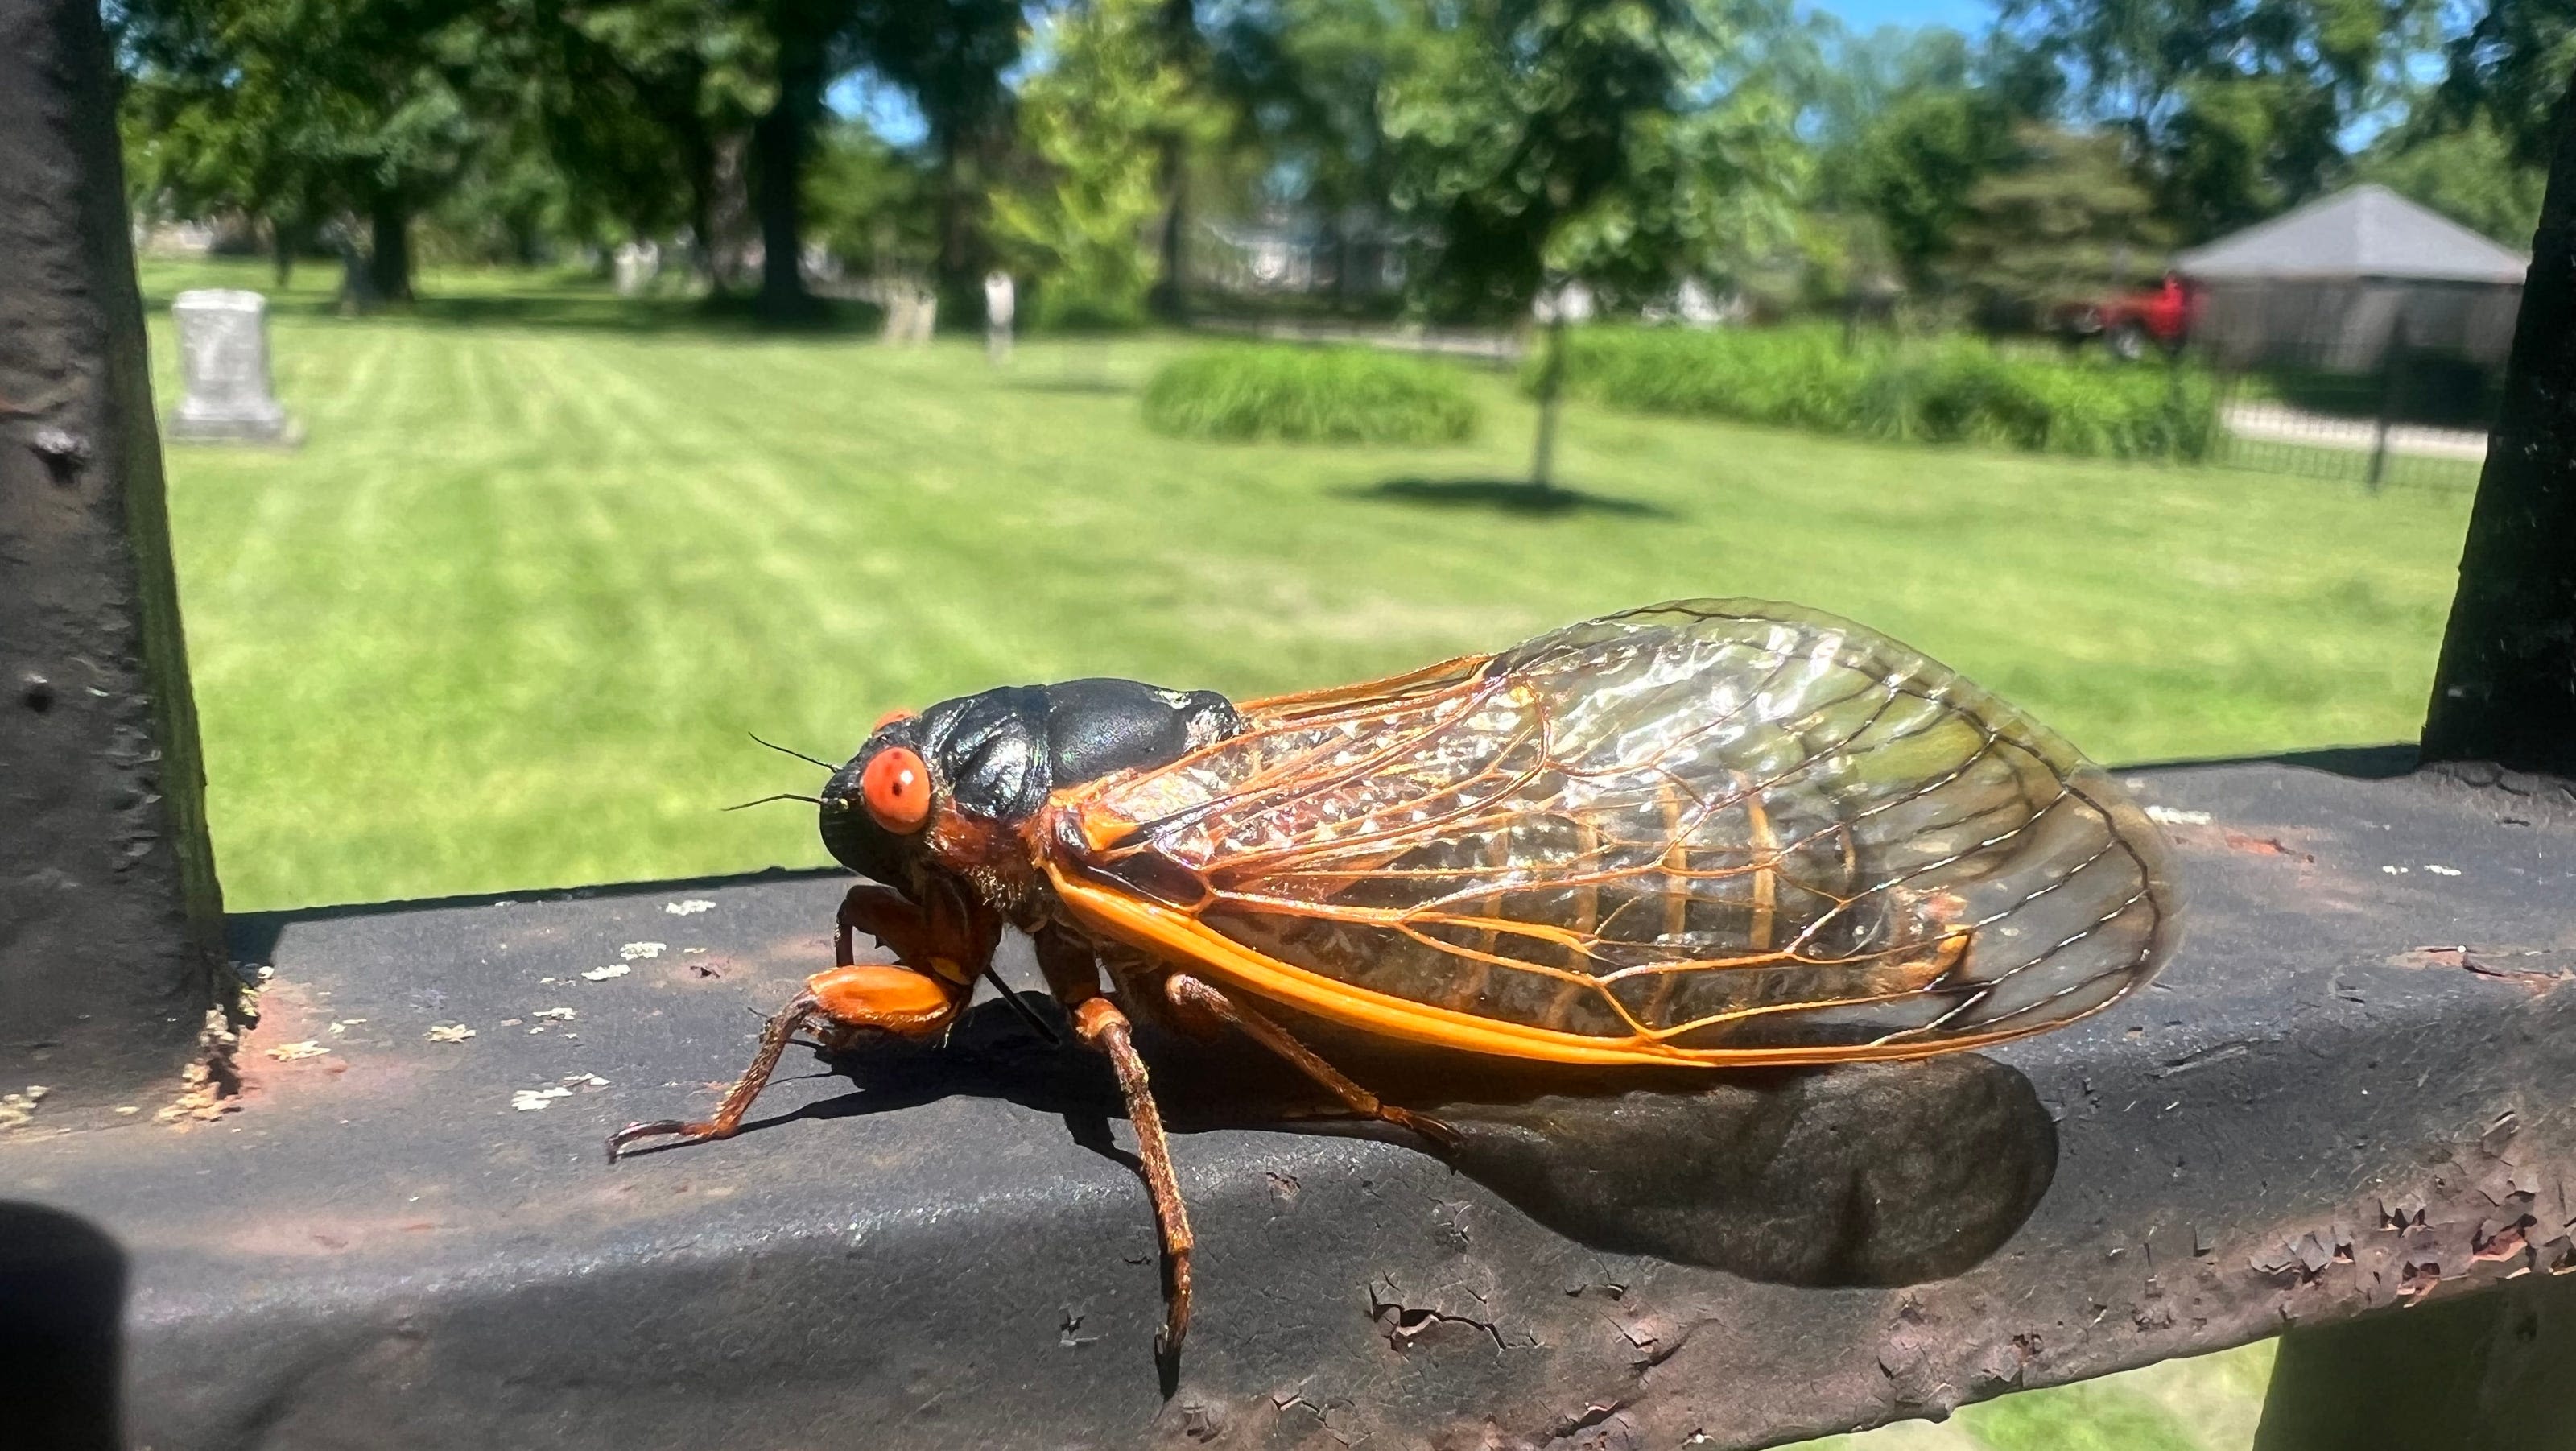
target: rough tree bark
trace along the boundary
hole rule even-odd
[[[809,318],[817,307],[803,280],[801,268],[802,201],[801,180],[824,90],[825,64],[819,46],[796,45],[781,48],[779,96],[768,112],[753,127],[754,190],[763,248],[760,312],[771,321],[791,322]]]
[[[1552,490],[1557,435],[1565,360],[1565,326],[1560,299],[1544,330],[1543,359],[1536,389],[1539,414],[1531,478],[1532,489],[1543,495]]]
[[[2576,78],[2572,80],[2557,115],[2558,143],[2506,375],[2504,404],[2473,510],[2422,744],[2426,761],[2491,761],[2514,768],[2576,777]]]
[[[413,300],[412,263],[408,232],[412,213],[408,201],[397,191],[385,190],[371,198],[369,211],[370,239],[368,274],[377,301],[404,304]]]

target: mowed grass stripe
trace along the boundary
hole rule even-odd
[[[2225,753],[2409,735],[2420,715],[2467,501],[2229,472],[2170,470],[1826,441],[1781,432],[1568,410],[1563,474],[1577,489],[1641,510],[1582,509],[1546,517],[1399,501],[1373,491],[1390,480],[1510,480],[1525,466],[1530,413],[1502,375],[1469,372],[1487,427],[1473,442],[1441,448],[1269,448],[1183,443],[1144,430],[1133,390],[1188,339],[1030,340],[1009,369],[990,369],[969,340],[910,351],[843,334],[765,339],[636,304],[652,331],[597,326],[621,306],[582,288],[431,277],[531,311],[523,326],[326,315],[317,283],[285,298],[276,330],[280,387],[313,436],[300,453],[171,449],[174,520],[206,729],[221,869],[235,906],[258,907],[732,870],[820,857],[806,812],[715,810],[770,790],[810,788],[814,772],[745,742],[746,728],[828,756],[847,750],[878,711],[997,683],[1106,673],[1254,694],[1349,679],[1511,640],[1601,610],[1679,594],[1742,593],[1799,599],[1872,622],[2005,691],[2106,759]],[[155,329],[165,393],[170,339]]]

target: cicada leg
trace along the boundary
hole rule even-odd
[[[608,1152],[613,1163],[625,1146],[642,1139],[669,1135],[688,1141],[726,1138],[737,1130],[746,1112],[773,1074],[781,1056],[798,1031],[819,1019],[826,1050],[842,1031],[877,1030],[913,1038],[932,1036],[946,1028],[964,1002],[966,993],[937,978],[899,966],[869,964],[835,968],[808,979],[807,987],[767,1021],[752,1061],[708,1119],[651,1121],[631,1124],[611,1135]]]
[[[1436,1145],[1444,1153],[1456,1150],[1461,1142],[1455,1130],[1441,1121],[1386,1102],[1339,1071],[1279,1025],[1257,1011],[1238,1004],[1211,983],[1187,973],[1175,972],[1165,980],[1165,993],[1175,1007],[1185,1012],[1206,1014],[1236,1028],[1291,1064],[1358,1115],[1397,1125]]]
[[[975,974],[989,959],[998,928],[985,932],[983,921],[968,913],[953,921],[936,917],[883,887],[859,886],[848,892],[838,916],[835,968],[808,978],[805,988],[767,1021],[751,1063],[707,1119],[639,1122],[621,1129],[608,1140],[612,1163],[627,1145],[646,1138],[673,1137],[689,1141],[730,1137],[773,1074],[784,1051],[799,1031],[812,1024],[827,1052],[866,1029],[919,1038],[943,1032],[966,1003]],[[851,963],[852,931],[863,931],[921,967]]]
[[[674,1136],[690,1141],[726,1137],[734,1132],[751,1103],[766,1084],[792,1037],[807,1024],[818,1006],[812,991],[801,992],[767,1021],[752,1062],[726,1094],[712,1117],[704,1120],[668,1120],[631,1123],[608,1139],[608,1155],[613,1164],[627,1145],[649,1137]]]
[[[1187,1330],[1191,1311],[1192,1289],[1190,1258],[1194,1240],[1170,1155],[1169,1141],[1151,1090],[1145,1063],[1133,1045],[1131,1023],[1106,996],[1091,996],[1075,1005],[1072,1014],[1077,1036],[1109,1057],[1123,1095],[1138,1144],[1138,1155],[1156,1216],[1170,1272],[1166,1322],[1157,1339],[1157,1352],[1167,1359],[1177,1354]]]

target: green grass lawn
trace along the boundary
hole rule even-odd
[[[1107,672],[1247,694],[1345,680],[1504,642],[1586,614],[1671,596],[1740,594],[1798,599],[1871,622],[2018,698],[2100,757],[2123,761],[2406,738],[2417,730],[2469,503],[2466,493],[2388,491],[2284,477],[1884,446],[1570,409],[1560,464],[1583,506],[1539,515],[1509,508],[1531,421],[1502,375],[1473,375],[1487,427],[1467,445],[1288,449],[1177,442],[1142,427],[1136,393],[1184,340],[1034,341],[998,371],[967,341],[892,352],[849,330],[769,338],[670,303],[621,303],[585,285],[433,274],[434,299],[409,316],[339,319],[315,269],[276,304],[279,391],[311,436],[300,452],[174,447],[167,469],[220,870],[234,910],[697,874],[822,860],[804,808],[719,812],[728,802],[816,785],[817,772],[751,745],[747,732],[837,758],[882,710],[1003,682]],[[1975,1407],[1946,1425],[1873,1432],[1865,1446],[2237,1451],[2250,1438],[2268,1347]],[[149,267],[158,389],[175,399],[166,303],[179,285],[268,285],[257,266]]]
[[[432,302],[410,316],[347,320],[329,313],[326,269],[307,268],[278,303],[273,335],[279,393],[310,434],[299,452],[174,446],[167,470],[221,876],[235,910],[733,871],[822,859],[805,809],[720,812],[730,802],[816,784],[815,771],[750,744],[746,732],[837,759],[880,712],[990,685],[1103,672],[1246,694],[1345,680],[1504,643],[1576,617],[1671,596],[1734,594],[1796,599],[1868,621],[2025,703],[2101,758],[2124,761],[2407,738],[2418,728],[2469,500],[2262,475],[1851,443],[1770,430],[1568,411],[1560,469],[1589,505],[1537,516],[1495,502],[1526,463],[1530,417],[1502,375],[1476,374],[1484,433],[1461,446],[1283,448],[1180,442],[1142,427],[1136,390],[1183,339],[1034,341],[998,370],[968,341],[889,351],[860,331],[775,337],[701,319],[683,303],[621,303],[586,285],[431,275]],[[254,263],[148,269],[159,393],[176,398],[166,304],[177,285],[268,283]]]

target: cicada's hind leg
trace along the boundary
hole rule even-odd
[[[1397,1125],[1434,1144],[1444,1153],[1456,1150],[1460,1142],[1456,1131],[1442,1121],[1386,1102],[1339,1071],[1279,1025],[1257,1011],[1236,1002],[1211,983],[1184,972],[1175,972],[1165,980],[1165,996],[1183,1013],[1204,1015],[1236,1028],[1294,1066],[1358,1115]]]
[[[1110,1058],[1137,1139],[1139,1160],[1154,1208],[1169,1268],[1166,1323],[1157,1338],[1157,1352],[1167,1358],[1176,1356],[1188,1328],[1192,1302],[1191,1254],[1195,1242],[1178,1186],[1167,1137],[1140,1053],[1134,1047],[1129,1019],[1106,997],[1095,995],[1076,1004],[1072,1015],[1077,1036]]]

